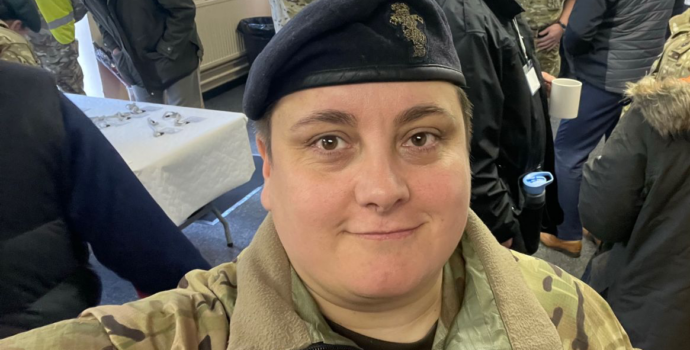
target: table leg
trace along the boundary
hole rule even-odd
[[[234,245],[231,235],[229,224],[225,218],[222,215],[218,209],[213,206],[212,211],[217,217],[220,223],[223,225],[226,238],[227,246],[229,247],[233,247]]]

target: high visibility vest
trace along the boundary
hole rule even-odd
[[[36,3],[40,11],[48,25],[48,28],[57,41],[63,44],[71,44],[75,39],[75,19],[73,6],[71,0],[36,0]]]

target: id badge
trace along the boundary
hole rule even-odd
[[[531,60],[529,60],[527,64],[523,66],[523,70],[525,74],[529,87],[530,87],[531,95],[534,96],[541,87],[541,84],[537,75],[536,70]]]

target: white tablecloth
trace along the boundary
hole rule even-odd
[[[221,195],[249,181],[255,169],[246,127],[247,119],[243,114],[141,103],[137,103],[139,107],[146,110],[147,105],[157,110],[148,112],[146,117],[131,120],[127,124],[101,129],[103,133],[112,144],[153,197],[175,224],[180,225],[192,214]],[[132,102],[119,100],[96,98],[77,95],[67,95],[87,116],[92,117],[114,114],[118,112],[128,112],[126,105]],[[160,121],[164,113],[169,111],[178,112],[184,117],[199,117],[205,120],[180,127],[182,132],[154,137],[152,129],[148,125],[147,116]]]

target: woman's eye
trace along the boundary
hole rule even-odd
[[[315,146],[326,151],[333,151],[344,148],[345,144],[344,140],[337,136],[327,135],[329,136],[324,136],[318,139]]]
[[[410,147],[419,147],[419,148],[431,145],[437,141],[437,137],[430,133],[425,132],[419,133],[413,135],[403,146]]]

